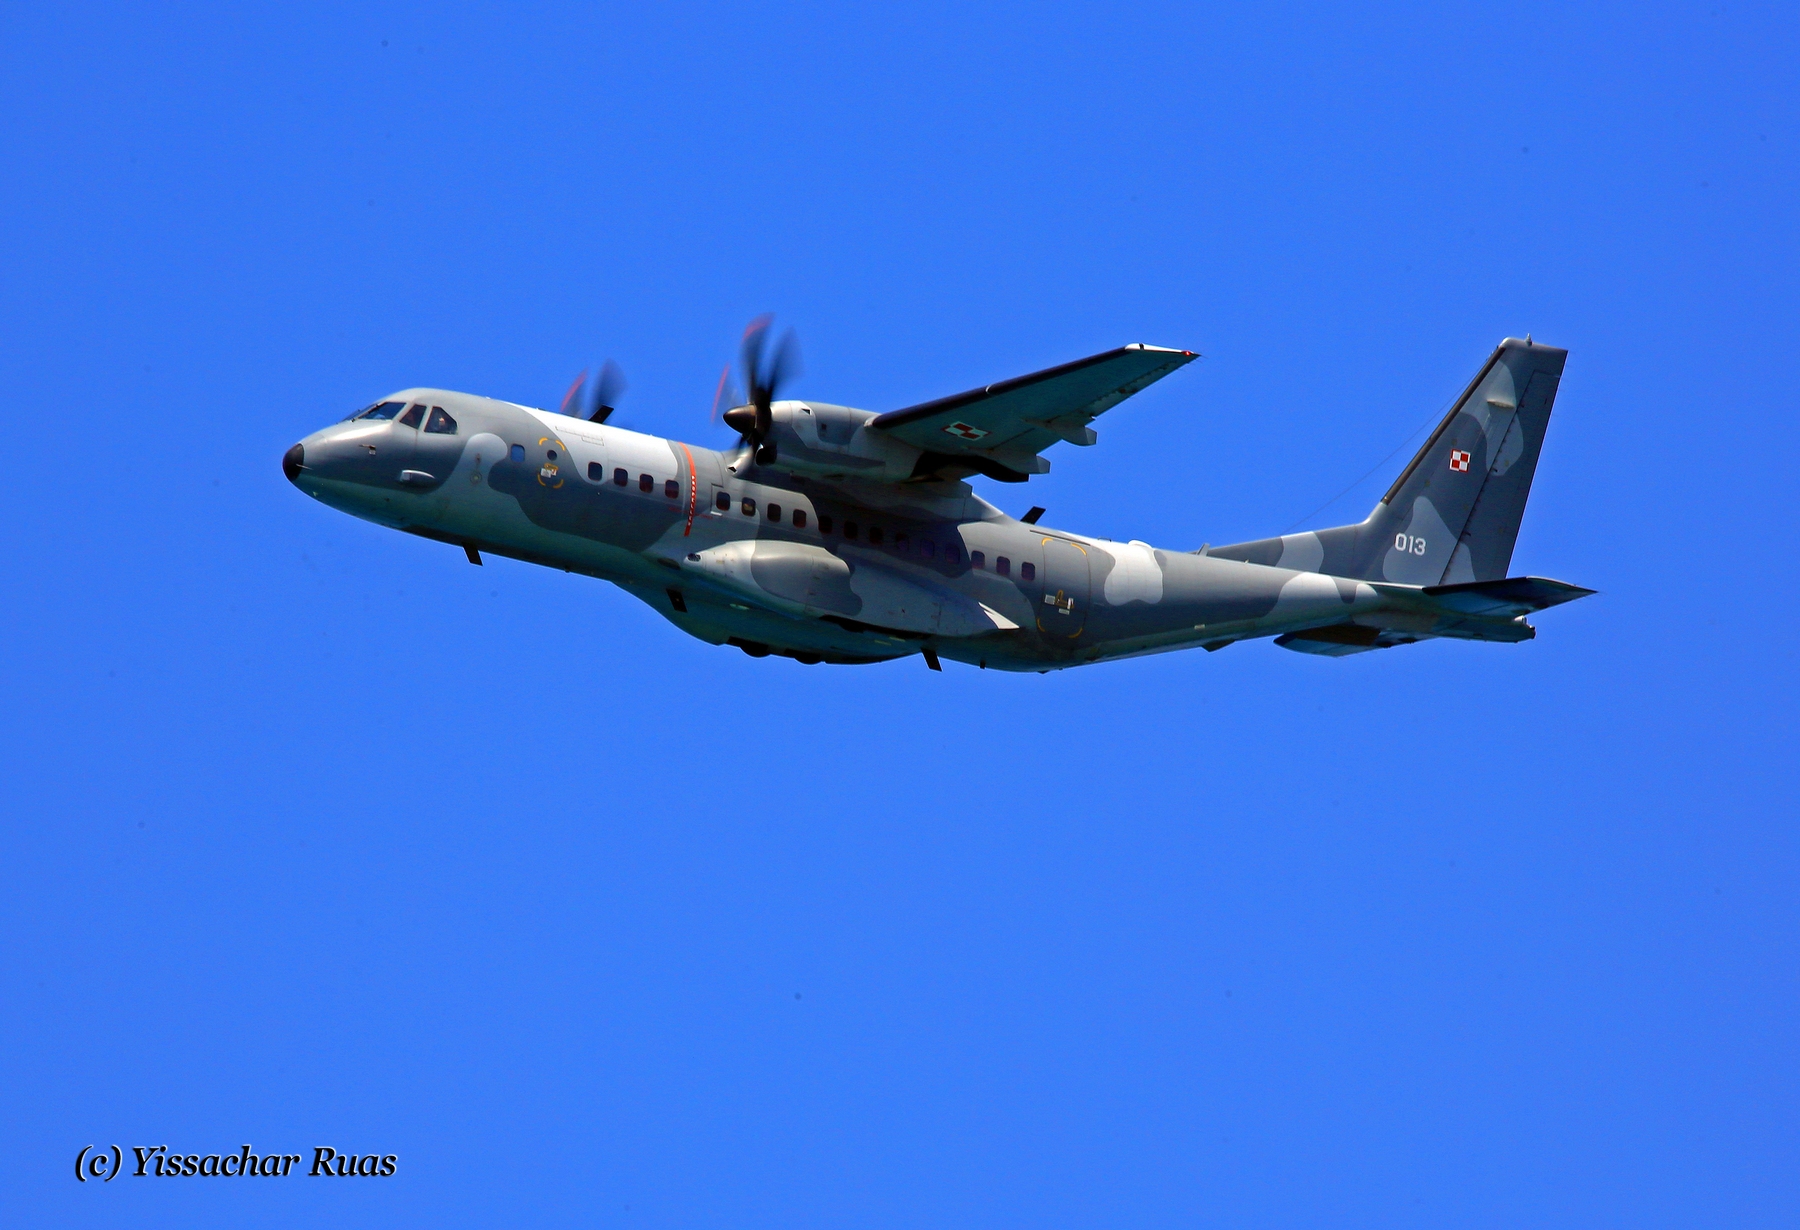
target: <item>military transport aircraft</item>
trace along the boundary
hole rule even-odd
[[[1094,418],[1197,357],[1193,352],[1135,344],[953,396],[881,413],[776,396],[793,367],[790,334],[773,346],[765,317],[746,330],[740,362],[749,396],[722,416],[742,441],[722,452],[608,425],[621,383],[613,366],[571,388],[558,413],[429,387],[401,390],[292,446],[282,461],[286,477],[320,502],[376,523],[460,547],[475,565],[486,552],[600,578],[621,586],[697,639],[806,663],[869,663],[917,654],[934,670],[942,657],[997,670],[1042,671],[1199,645],[1210,650],[1259,636],[1296,651],[1335,657],[1438,637],[1512,643],[1534,637],[1528,614],[1595,592],[1553,580],[1506,575],[1567,352],[1513,337],[1502,341],[1364,522],[1187,552],[1045,528],[1037,507],[1015,520],[979,497],[965,480],[977,475],[1013,483],[1050,470],[1042,451],[1060,441],[1092,446]]]

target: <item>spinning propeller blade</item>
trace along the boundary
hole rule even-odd
[[[560,413],[604,424],[613,412],[627,386],[622,370],[609,358],[603,364],[597,376],[590,380],[585,370],[578,376],[565,395],[560,408]]]
[[[740,363],[748,390],[749,402],[725,412],[724,421],[741,435],[750,447],[757,462],[767,464],[776,460],[775,445],[766,442],[773,426],[772,405],[780,388],[798,375],[799,363],[798,347],[792,330],[787,331],[771,349],[767,341],[773,317],[767,314],[755,318],[745,329],[740,348]],[[720,390],[725,386],[722,376]]]
[[[737,405],[737,392],[734,386],[727,389],[732,365],[728,361],[722,369],[715,395],[709,421],[716,424],[720,421],[721,405]]]
[[[579,396],[585,385],[588,373],[585,368],[578,375],[565,394],[559,406],[559,413],[568,416],[575,416],[577,412],[576,408]]]

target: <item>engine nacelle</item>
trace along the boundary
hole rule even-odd
[[[828,478],[861,478],[890,484],[911,479],[922,451],[878,431],[869,431],[866,425],[877,413],[819,402],[776,401],[771,407],[772,429],[766,442],[775,445],[774,467],[800,474]]]

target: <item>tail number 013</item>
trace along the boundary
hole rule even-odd
[[[1422,537],[1415,536],[1404,533],[1397,533],[1395,537],[1395,549],[1402,552],[1421,556],[1425,554],[1427,547],[1426,540]]]

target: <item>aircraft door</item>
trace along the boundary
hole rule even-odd
[[[1042,595],[1039,601],[1037,623],[1040,632],[1057,640],[1078,638],[1084,629],[1090,594],[1089,558],[1085,548],[1067,540],[1046,536],[1040,541],[1043,553]]]

